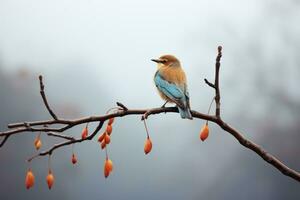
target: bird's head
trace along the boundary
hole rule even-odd
[[[180,67],[180,62],[175,56],[171,55],[164,55],[162,56],[157,59],[151,59],[151,61],[158,63],[158,66],[159,68],[164,66],[169,67]]]

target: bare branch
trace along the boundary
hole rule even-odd
[[[102,127],[105,121],[111,118],[122,117],[129,115],[142,115],[142,120],[145,119],[151,115],[163,113],[178,113],[178,107],[165,107],[146,109],[129,109],[121,103],[117,101],[117,105],[121,108],[112,113],[98,116],[92,116],[76,119],[58,119],[49,106],[44,91],[44,86],[42,80],[42,76],[40,76],[40,86],[41,90],[40,92],[46,107],[53,119],[49,120],[28,122],[13,123],[8,125],[9,130],[0,133],[0,137],[4,137],[0,144],[1,148],[11,135],[16,135],[20,133],[31,132],[46,132],[48,136],[56,137],[68,140],[55,145],[51,148],[28,159],[28,161],[40,156],[51,155],[53,151],[61,147],[93,139],[94,137]],[[205,79],[205,83],[215,90],[215,96],[216,110],[215,115],[208,115],[195,111],[191,111],[193,118],[207,120],[217,124],[224,130],[234,136],[240,144],[254,152],[267,162],[269,163],[285,175],[290,177],[300,182],[300,173],[288,167],[275,157],[267,152],[261,147],[253,142],[245,138],[242,133],[236,130],[221,119],[220,112],[220,99],[219,76],[220,62],[222,55],[222,47],[218,46],[218,53],[215,66],[215,79],[214,84]],[[89,123],[91,122],[99,122],[99,124],[91,135],[84,139],[76,139],[70,136],[60,134],[63,132],[76,126],[83,124]],[[52,124],[56,126],[56,128],[51,128]],[[57,126],[61,126],[58,129]]]
[[[33,126],[44,125],[61,124],[70,124],[68,120],[64,120],[60,119],[58,120],[46,120],[42,121],[28,122],[21,122],[8,124],[8,128],[12,128],[25,127]]]
[[[51,136],[61,138],[68,140],[76,140],[74,139],[76,138],[72,137],[66,135],[53,133],[54,132],[50,132],[46,134],[49,136]]]
[[[128,108],[121,103],[119,102],[115,103],[118,104],[116,105],[120,107],[124,109],[122,110],[128,110]]]
[[[0,145],[0,148],[3,146],[9,137],[11,135],[7,135],[5,137],[4,135],[4,139],[1,141]]]
[[[39,76],[40,88],[40,93],[42,97],[44,103],[48,111],[53,118],[53,119],[57,120],[58,119],[57,117],[52,110],[49,105],[45,94],[44,89],[43,79],[42,75]]]
[[[204,80],[206,84],[215,89],[215,85],[210,82],[205,78]]]
[[[219,80],[219,76],[220,62],[222,55],[222,46],[219,46],[218,49],[218,54],[216,59],[215,70],[215,80],[214,87],[215,85],[215,90],[216,96],[215,94],[216,110],[216,115],[219,119],[220,117],[220,97]]]
[[[70,145],[76,143],[80,143],[84,141],[91,140],[94,138],[94,137],[102,127],[104,123],[104,121],[100,121],[98,125],[92,134],[87,137],[88,138],[82,139],[83,138],[68,141],[60,143],[55,145],[51,148],[49,150],[45,151],[33,156],[27,160],[29,162],[33,160],[33,159],[41,156],[50,155],[54,152],[53,151],[64,146]]]
[[[100,116],[93,116],[87,117],[71,120],[52,120],[35,122],[25,122],[13,124],[22,126],[26,124],[29,126],[17,128],[2,132],[0,132],[0,137],[9,136],[15,134],[30,132],[57,132],[61,133],[75,126],[87,123],[101,121],[105,121],[111,118],[118,117],[122,117],[128,115],[142,115],[147,114],[147,116],[157,114],[171,112],[178,112],[178,109],[175,107],[167,107],[163,108],[141,109],[140,110],[136,109],[126,110],[121,110],[117,112]],[[214,116],[204,114],[196,112],[197,111],[192,111],[192,115],[196,118],[212,121],[214,122],[217,118]],[[63,121],[63,124],[68,124],[60,128],[39,127],[35,128],[35,126],[48,125],[61,125]],[[4,142],[2,145],[3,146]]]
[[[263,148],[251,141],[246,139],[243,135],[232,127],[230,126],[220,119],[218,119],[216,123],[224,130],[228,132],[232,135],[238,140],[240,144],[253,151],[257,154],[267,162],[276,168],[285,175],[290,177],[300,182],[300,173],[288,167],[280,161],[274,156],[264,150]]]

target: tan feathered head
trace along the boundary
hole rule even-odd
[[[153,59],[151,60],[161,65],[166,66],[171,66],[169,67],[173,66],[176,67],[176,66],[180,67],[180,62],[175,56],[171,55],[163,55],[158,58],[160,59]]]

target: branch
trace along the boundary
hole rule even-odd
[[[121,103],[119,102],[115,103],[124,110],[128,110],[128,108]]]
[[[53,133],[54,132],[50,132],[46,134],[49,136],[51,136],[61,138],[68,140],[76,140],[74,139],[76,138],[72,137],[66,135]]]
[[[218,49],[218,54],[216,59],[215,70],[215,82],[214,87],[215,85],[215,89],[216,97],[215,95],[216,109],[216,115],[219,119],[220,117],[220,97],[219,80],[219,76],[220,62],[222,55],[222,46],[219,46]]]
[[[41,92],[40,92],[46,107],[53,119],[49,120],[14,123],[8,125],[9,130],[0,132],[0,137],[4,137],[0,144],[0,148],[5,144],[10,136],[28,132],[40,132],[47,133],[47,135],[67,140],[54,146],[46,151],[40,153],[28,159],[28,161],[40,156],[51,155],[56,149],[76,143],[80,143],[88,140],[92,140],[102,127],[105,121],[111,118],[122,117],[129,115],[141,115],[143,120],[152,115],[163,113],[178,113],[178,107],[165,107],[146,109],[129,109],[121,103],[117,102],[119,109],[112,113],[98,116],[92,116],[75,119],[58,119],[49,106],[44,91],[44,86],[42,80],[42,76],[39,76]],[[285,175],[294,179],[300,182],[300,173],[288,167],[275,157],[267,152],[261,147],[253,142],[245,138],[242,133],[236,130],[221,119],[220,112],[220,99],[219,76],[220,62],[222,55],[222,47],[218,46],[218,53],[215,66],[215,80],[213,84],[206,79],[204,79],[206,84],[215,90],[215,96],[216,110],[215,115],[204,114],[193,110],[191,112],[193,118],[206,120],[217,124],[224,130],[234,136],[239,143],[245,147],[253,151],[263,159]],[[84,139],[76,139],[70,136],[64,135],[62,133],[76,126],[83,124],[89,123],[92,122],[100,122],[93,133]],[[55,126],[55,128],[51,128],[51,126]]]
[[[51,109],[48,103],[44,90],[43,78],[41,74],[39,77],[40,87],[40,93],[42,97],[44,103],[48,111],[53,118],[53,119],[57,120],[58,119],[57,117]]]
[[[94,137],[102,127],[104,123],[104,121],[100,121],[98,125],[94,131],[91,135],[84,139],[75,139],[65,142],[60,143],[53,146],[53,147],[46,151],[40,153],[32,157],[27,160],[29,162],[33,160],[33,159],[38,157],[41,156],[51,155],[53,152],[55,150],[61,147],[69,145],[76,143],[80,143],[84,141],[91,140],[94,138]]]
[[[215,85],[210,82],[205,78],[204,80],[206,84],[207,84],[211,87],[215,89]]]
[[[232,135],[238,140],[240,144],[256,153],[261,157],[267,162],[272,165],[285,175],[290,177],[300,182],[300,173],[292,169],[291,169],[285,165],[275,157],[272,155],[266,152],[263,148],[251,141],[246,139],[242,134],[227,124],[221,119],[220,112],[220,97],[219,78],[220,62],[222,55],[222,46],[218,46],[218,54],[216,58],[215,71],[215,80],[214,84],[210,83],[207,79],[204,79],[206,84],[215,89],[215,96],[216,110],[215,114],[217,119],[216,122],[222,129],[226,131]]]
[[[0,148],[3,146],[9,137],[11,135],[5,135],[3,140],[2,140],[0,144]]]
[[[215,80],[214,85],[205,78],[204,80],[207,85],[211,87],[215,90],[215,94],[216,110],[216,117],[219,118],[220,118],[220,97],[219,80],[219,76],[220,62],[222,55],[222,46],[219,46],[218,49],[218,54],[216,58],[215,71]]]
[[[253,151],[261,157],[267,162],[276,168],[283,174],[290,177],[299,182],[300,182],[300,173],[288,167],[279,160],[274,156],[267,152],[261,147],[253,142],[247,139],[239,132],[229,125],[227,124],[223,121],[219,119],[218,119],[216,123],[224,130],[228,132],[232,135],[238,140],[240,144]]]
[[[0,132],[0,137],[28,132],[53,132],[60,133],[65,131],[75,126],[92,122],[105,121],[111,118],[117,117],[121,117],[129,115],[143,115],[148,112],[148,116],[151,115],[170,112],[177,113],[178,111],[177,107],[166,107],[164,108],[141,109],[120,110],[114,113],[98,116],[93,116],[76,119],[70,120],[65,119],[61,120],[49,120],[33,122],[25,122],[10,124],[9,127],[18,127],[7,131]],[[195,111],[191,111],[192,115],[196,118],[212,121],[216,121],[217,119],[215,116],[203,114]],[[46,127],[38,128],[34,128],[35,126],[48,125],[62,125],[62,124],[66,125],[61,128],[52,128]],[[27,126],[23,125],[26,124]]]

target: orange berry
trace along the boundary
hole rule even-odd
[[[46,178],[47,184],[49,189],[51,189],[54,183],[54,179],[55,180],[53,175],[50,169]]]
[[[109,175],[111,171],[112,173],[113,168],[113,164],[111,160],[110,159],[106,159],[105,161],[104,168],[104,175],[106,179]]]
[[[105,140],[103,140],[101,144],[101,149],[104,149],[106,146]]]
[[[104,175],[106,179],[109,175],[111,173],[107,170],[106,169],[104,166]]]
[[[34,143],[36,150],[39,150],[41,148],[42,144],[42,143],[39,136],[35,139]]]
[[[149,137],[148,137],[146,141],[145,140],[144,150],[145,154],[147,154],[151,151],[152,147],[152,143]]]
[[[81,135],[82,139],[86,139],[88,135],[88,129],[86,126],[83,130]]]
[[[112,125],[114,121],[114,118],[110,118],[108,122],[108,125]]]
[[[202,128],[200,132],[200,139],[203,141],[207,139],[209,135],[209,129],[208,124],[205,124]]]
[[[109,159],[107,159],[106,167],[107,167],[110,172],[112,172],[113,168],[113,162]]]
[[[98,141],[99,142],[101,143],[104,139],[106,134],[106,132],[105,132],[99,136]]]
[[[30,168],[27,172],[25,180],[25,185],[27,189],[31,189],[29,188],[33,187],[35,180],[34,174],[32,172]]]
[[[72,160],[71,158],[72,164],[76,164],[77,163],[77,159],[74,153],[72,155]]]
[[[108,144],[110,143],[110,136],[107,134],[105,134],[105,143]]]
[[[106,131],[109,136],[112,132],[112,125],[107,125],[106,130]]]

